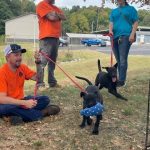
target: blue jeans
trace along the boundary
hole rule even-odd
[[[131,44],[129,41],[129,36],[122,36],[120,37],[119,37],[115,39],[114,40],[114,41],[113,45],[114,43],[113,52],[114,53],[117,63],[118,63],[118,67],[119,81],[125,81],[126,79],[127,70],[128,66],[128,55]]]
[[[23,120],[23,121],[27,122],[36,121],[43,118],[43,114],[41,113],[41,109],[42,110],[47,107],[47,106],[50,102],[50,101],[49,97],[45,96],[38,96],[34,98],[37,100],[37,105],[33,108],[29,109],[25,109],[19,106],[10,104],[0,104],[0,116],[20,116]],[[35,97],[31,96],[28,96],[23,99],[27,100],[32,99]]]

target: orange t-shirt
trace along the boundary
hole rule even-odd
[[[59,38],[61,34],[61,20],[55,21],[51,21],[48,19],[46,17],[47,14],[54,11],[58,13],[64,13],[59,8],[44,1],[43,1],[39,3],[36,8],[36,12],[38,16],[39,20],[39,39],[44,39],[42,38],[50,37]]]
[[[10,68],[7,63],[3,65],[0,69],[0,92],[6,93],[6,95],[13,98],[20,99],[24,98],[24,81],[27,80],[28,80],[36,74],[35,72],[29,69],[26,65],[22,64],[20,66],[16,71],[17,72],[13,72]]]

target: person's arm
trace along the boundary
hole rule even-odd
[[[113,35],[113,23],[111,21],[109,24],[109,33]]]
[[[66,16],[62,13],[57,13],[53,11],[53,12],[48,13],[46,16],[49,20],[53,21],[57,21],[60,20],[58,21],[62,20],[66,20]]]
[[[58,16],[60,20],[66,20],[66,16],[65,15],[61,13],[57,13]]]
[[[54,12],[51,12],[46,15],[47,19],[49,19],[51,21],[56,21],[60,20],[56,12],[52,11]]]
[[[129,40],[132,44],[133,43],[135,39],[133,38],[135,38],[135,34],[138,27],[138,21],[135,21],[132,27],[132,31],[130,35]]]
[[[37,74],[34,74],[30,79],[34,81],[38,80],[37,79]]]
[[[7,93],[0,92],[0,104],[11,104],[21,106],[25,106],[27,108],[32,108],[36,106],[37,105],[37,101],[32,99],[28,100],[21,100],[13,98],[10,97],[5,94]]]

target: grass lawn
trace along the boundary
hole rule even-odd
[[[38,92],[38,94],[47,95],[51,97],[53,104],[57,104],[61,107],[62,111],[59,116],[45,118],[41,121],[25,124],[18,126],[11,126],[0,120],[0,127],[1,131],[0,138],[0,149],[29,150],[37,150],[41,149],[46,150],[140,150],[144,149],[146,121],[147,106],[148,94],[148,82],[150,78],[150,57],[146,56],[129,56],[129,64],[127,84],[126,87],[119,88],[119,92],[123,95],[128,98],[127,102],[118,99],[108,93],[106,89],[102,89],[101,92],[104,98],[105,110],[103,114],[103,119],[100,126],[100,134],[96,136],[91,135],[92,126],[88,126],[84,129],[80,129],[79,125],[82,119],[79,113],[80,109],[82,109],[82,100],[80,97],[80,92],[66,76],[62,73],[58,67],[56,69],[56,77],[62,88],[48,89],[42,92]],[[75,79],[74,76],[76,75],[85,77],[94,82],[98,69],[97,64],[97,60],[99,57],[102,66],[110,66],[110,57],[109,55],[94,51],[82,50],[77,51],[72,51],[68,53],[68,51],[59,51],[58,64],[76,80],[81,86],[86,87],[87,84],[83,81]],[[35,70],[33,55],[33,52],[30,51],[23,55],[26,63]],[[33,95],[34,87],[34,81],[27,81],[25,85],[25,93]],[[47,80],[47,73],[45,73],[45,83]],[[4,61],[1,58],[1,65]]]

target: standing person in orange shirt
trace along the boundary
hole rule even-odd
[[[7,63],[4,64],[0,69],[0,117],[7,116],[11,116],[11,123],[13,124],[17,124],[22,122],[23,121],[27,122],[34,121],[41,119],[46,116],[50,115],[54,115],[58,113],[60,110],[58,106],[54,105],[49,105],[50,101],[49,97],[47,96],[28,96],[24,97],[24,81],[30,79],[36,81],[36,72],[35,72],[28,68],[25,64],[21,64],[22,58],[22,53],[26,53],[26,49],[21,48],[21,46],[16,44],[11,44],[6,47],[4,51]]]
[[[36,8],[36,12],[39,20],[39,43],[40,51],[42,51],[48,55],[55,63],[57,58],[58,52],[59,42],[59,38],[61,35],[61,24],[62,20],[66,20],[66,18],[62,10],[57,7],[54,5],[55,1],[56,0],[44,0],[38,4]],[[36,56],[39,57],[40,57],[38,62],[37,63],[38,85],[38,87],[43,87],[45,86],[44,79],[44,69],[47,64],[48,64],[48,81],[49,87],[54,87],[58,86],[57,81],[54,75],[55,65],[54,63],[48,61],[45,57],[41,56],[38,55],[38,52],[36,52]]]

